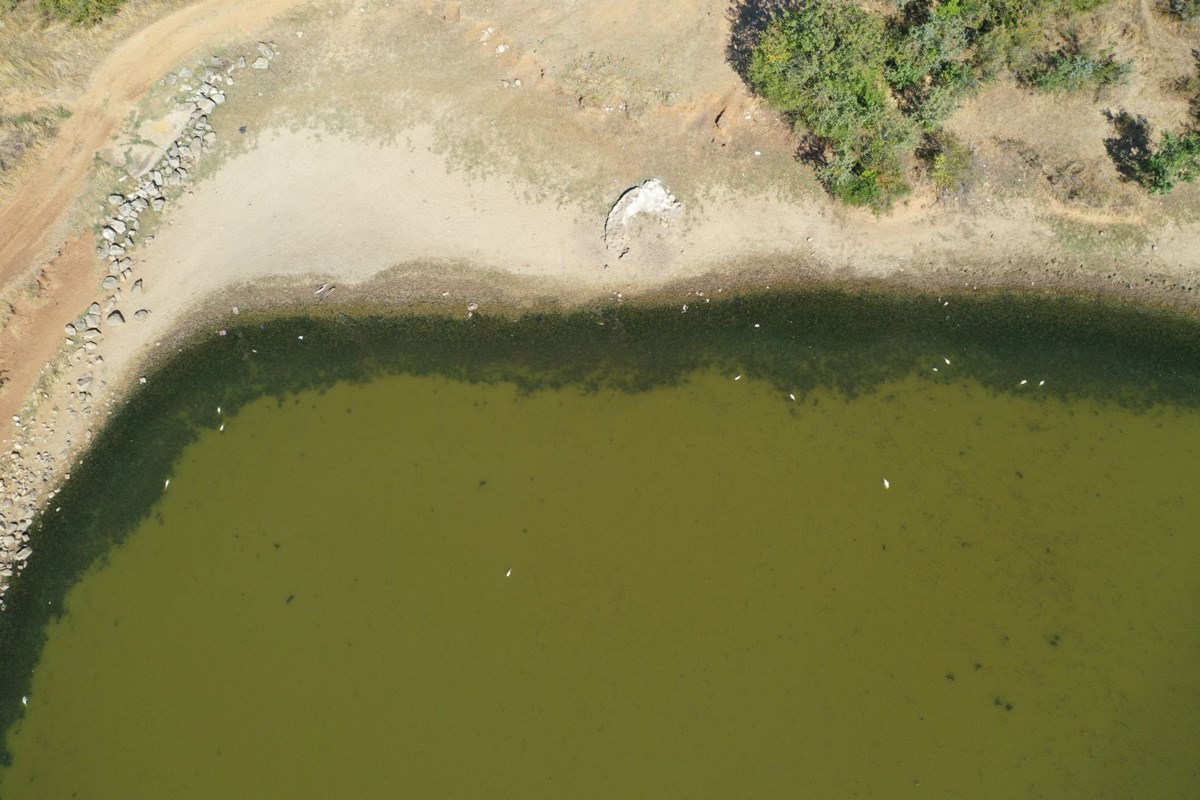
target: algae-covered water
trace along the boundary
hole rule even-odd
[[[695,309],[621,309],[518,320],[372,319],[278,320],[202,340],[154,376],[112,428],[42,531],[35,558],[0,620],[6,764],[0,771],[2,798],[259,797],[1195,797],[1200,791],[1200,537],[1194,471],[1200,456],[1196,337],[1189,324],[1082,304],[999,298],[949,312],[932,298],[890,299],[832,293],[734,301]]]

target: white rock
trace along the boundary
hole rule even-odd
[[[272,59],[275,54],[272,48],[267,44],[263,42],[257,42],[257,49],[260,54],[267,59]]]
[[[268,59],[264,57],[259,57],[251,64],[252,68],[257,69],[263,70],[268,69],[270,63]]]
[[[124,324],[125,320],[122,312],[118,310],[114,310],[107,316],[107,324],[115,326]]]
[[[125,223],[118,219],[109,219],[108,227],[115,231],[118,234],[125,234],[127,231],[127,227]]]
[[[115,242],[117,235],[116,231],[109,227],[105,227],[101,232],[102,237],[106,240],[110,242]]]
[[[605,222],[604,237],[609,246],[624,245],[628,227],[638,216],[647,216],[663,222],[679,213],[681,205],[662,180],[657,178],[652,178],[624,192],[612,208]]]

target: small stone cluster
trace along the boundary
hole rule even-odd
[[[212,148],[217,138],[208,116],[226,101],[226,88],[234,84],[233,72],[247,67],[246,57],[227,60],[213,56],[194,76],[203,80],[183,101],[192,112],[180,135],[144,173],[133,191],[108,195],[109,212],[100,231],[95,254],[108,263],[108,273],[99,284],[108,296],[103,304],[94,301],[77,319],[66,324],[64,329],[73,364],[86,361],[87,371],[71,384],[71,402],[64,412],[71,417],[93,415],[95,385],[105,385],[95,372],[103,366],[103,356],[97,352],[104,328],[126,324],[122,301],[140,296],[143,286],[142,279],[133,280],[132,251],[140,241],[149,244],[154,237],[139,238],[141,215],[148,211],[163,212],[172,190],[187,182],[202,153]],[[60,473],[57,468],[67,463],[74,448],[68,437],[57,457],[47,450],[60,411],[50,409],[51,420],[37,423],[14,416],[13,423],[17,430],[0,485],[0,609],[11,577],[25,566],[33,552],[28,533],[38,509],[58,493],[52,486],[57,477],[70,478],[70,472]],[[266,70],[276,53],[266,42],[257,44],[259,57],[249,66]],[[186,67],[166,79],[170,85],[193,78],[193,71]],[[146,307],[137,307],[131,318],[144,321],[151,313]],[[119,285],[132,280],[125,295]]]

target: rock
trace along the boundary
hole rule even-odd
[[[25,561],[31,556],[33,551],[30,547],[26,546],[17,552],[14,558],[18,561]]]
[[[149,316],[150,312],[147,308],[142,308],[137,310],[134,315],[137,320],[143,320]]]
[[[120,194],[113,194],[109,195],[107,199],[109,204],[113,206],[118,206],[125,202],[125,198]]]
[[[179,185],[180,181],[179,176],[177,172],[173,172],[168,176],[167,180],[167,184],[173,186]]]
[[[68,323],[64,329],[67,336],[75,336],[78,332],[77,327],[72,323]]]
[[[148,204],[146,199],[140,197],[133,202],[133,206],[135,213],[140,213],[148,208]]]
[[[122,271],[119,278],[123,281],[128,281],[132,274],[132,270],[127,268]]]
[[[112,256],[117,256],[117,257],[125,255],[126,250],[123,246],[115,244],[109,246],[109,255]]]
[[[98,302],[92,302],[89,307],[87,313],[92,314],[97,314],[100,312],[101,308]]]
[[[225,95],[223,91],[217,90],[210,95],[210,99],[218,105],[220,105],[224,103],[226,99]]]
[[[140,294],[143,284],[142,278],[135,281],[130,290],[131,296]]]
[[[639,216],[647,216],[665,224],[668,219],[678,214],[681,206],[662,180],[657,178],[652,178],[624,192],[612,208],[605,222],[604,239],[609,248],[627,252],[627,242],[630,224]]]
[[[190,145],[185,144],[180,146],[180,154],[183,156],[192,156],[192,151]]]
[[[132,263],[130,257],[125,257],[120,259],[117,265],[121,270],[123,270],[130,267],[131,263]]]
[[[256,46],[259,53],[266,59],[272,59],[275,54],[272,48],[267,44],[263,42],[258,42]]]
[[[89,312],[84,319],[84,324],[89,328],[98,328],[100,323],[99,308],[95,313]]]
[[[115,242],[117,235],[116,231],[110,227],[105,227],[101,232],[102,237],[106,240],[110,242]]]
[[[153,170],[150,174],[152,183],[157,187],[162,187],[164,180],[161,171],[157,170]]]
[[[160,197],[156,197],[151,200],[151,208],[155,211],[161,211],[165,204],[164,198]]]
[[[168,167],[172,169],[177,169],[180,165],[180,159],[176,156],[172,156],[167,159]]]
[[[212,99],[204,98],[197,102],[197,108],[206,114],[211,112],[216,107],[216,103]]]
[[[85,330],[83,335],[85,340],[89,341],[97,338],[101,335],[101,331],[97,328],[93,327],[90,327]]]
[[[107,226],[117,233],[122,235],[127,232],[127,227],[125,223],[118,219],[110,219]]]
[[[128,217],[134,213],[134,209],[131,202],[126,202],[121,204],[118,210],[118,215],[122,217]]]
[[[216,141],[217,137],[216,133],[212,131],[206,131],[203,136],[203,142],[210,144],[214,143]]]
[[[90,387],[93,382],[93,377],[89,375],[79,378],[77,381],[77,386],[81,389],[86,389]]]
[[[268,69],[270,63],[269,60],[264,57],[259,57],[251,64],[252,68],[257,69],[263,70]]]
[[[240,69],[241,68],[245,68],[246,64],[246,60],[244,56],[239,56],[236,62],[236,67]]]
[[[116,286],[119,280],[113,275],[109,275],[102,280],[101,287],[105,290],[109,290]]]
[[[114,310],[107,316],[107,324],[116,326],[124,324],[125,320],[122,312],[118,310]]]
[[[189,146],[190,146],[192,152],[197,155],[200,153],[204,139],[198,135],[192,138]]]
[[[180,78],[189,78],[192,74],[189,68],[183,67],[178,74]]]

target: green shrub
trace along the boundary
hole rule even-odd
[[[1004,68],[1030,68],[1029,80],[1042,89],[1059,90],[1116,83],[1128,75],[1131,64],[1116,60],[1110,52],[1064,51],[1038,59],[1034,54],[1046,51],[1051,21],[1061,23],[1082,12],[1098,7],[1107,0],[898,0],[901,16],[891,18],[870,14],[850,0],[800,0],[800,7],[769,23],[750,59],[748,78],[754,89],[798,126],[808,129],[832,155],[817,171],[828,190],[848,203],[884,208],[909,190],[904,182],[905,162],[912,156],[917,133],[938,134],[942,123],[985,82]],[[947,152],[940,171],[948,175],[959,162]]]
[[[1194,21],[1200,19],[1200,0],[1169,0],[1168,6],[1172,12],[1185,21]]]
[[[1111,50],[1096,51],[1085,45],[1072,44],[1044,57],[1030,70],[1021,76],[1022,80],[1040,91],[1053,92],[1074,92],[1099,88],[1124,82],[1132,72],[1132,62],[1117,59]]]
[[[1137,175],[1137,180],[1153,194],[1165,194],[1173,190],[1177,182],[1192,182],[1200,171],[1200,131],[1191,131],[1181,134],[1166,132],[1162,134],[1158,148],[1148,155],[1140,166]]]
[[[930,173],[939,194],[949,194],[958,193],[968,189],[975,179],[973,153],[958,137],[948,131],[941,131],[928,137],[923,153],[930,163]]]
[[[851,204],[882,208],[907,190],[903,180],[903,152],[912,145],[912,126],[890,102],[888,86],[884,76],[887,36],[883,20],[843,0],[814,1],[769,25],[752,57],[749,72],[752,85],[775,107],[828,143],[834,156],[818,174],[832,192]]]
[[[123,5],[124,0],[38,0],[40,8],[45,15],[51,18],[60,19],[81,25],[93,25],[114,13]]]

